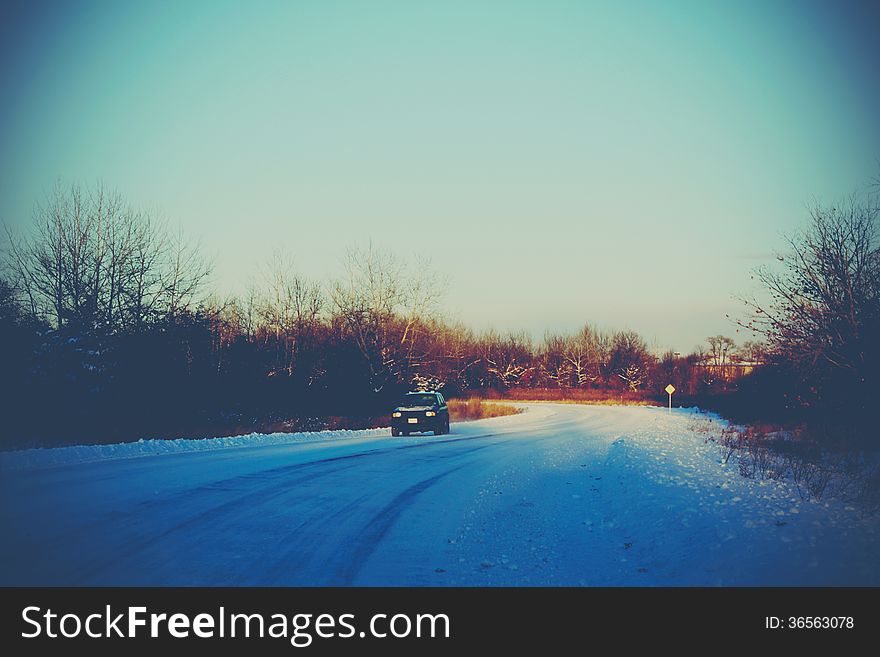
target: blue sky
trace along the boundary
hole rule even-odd
[[[587,322],[638,330],[657,346],[688,350],[708,335],[736,331],[724,315],[743,313],[734,296],[751,292],[750,270],[771,259],[783,236],[803,222],[810,199],[834,201],[875,177],[880,157],[878,11],[868,3],[750,2],[446,2],[38,2],[2,5],[0,26],[0,219],[20,230],[54,181],[103,182],[139,205],[154,208],[198,241],[215,262],[214,284],[220,292],[241,292],[276,248],[291,254],[302,273],[322,280],[338,274],[346,246],[372,244],[403,256],[427,253],[450,283],[445,305],[452,314],[478,329],[568,330]]]

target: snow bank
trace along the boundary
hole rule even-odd
[[[0,470],[12,470],[89,462],[110,459],[127,458],[234,448],[326,441],[353,438],[364,438],[390,435],[388,427],[362,430],[332,430],[309,432],[264,434],[256,433],[236,436],[199,439],[151,439],[134,442],[100,445],[81,445],[53,448],[38,448],[0,453]]]

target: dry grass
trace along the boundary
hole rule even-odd
[[[518,398],[514,401],[525,403],[543,403],[566,404],[609,406],[660,406],[657,402],[646,400],[633,400],[617,398],[593,399],[564,399],[552,400],[537,398],[526,398]]]
[[[487,402],[479,398],[472,398],[465,400],[457,399],[447,400],[451,421],[463,421],[484,419],[488,418],[506,416],[521,413],[523,409],[510,405]]]
[[[660,404],[643,392],[579,389],[526,388],[508,390],[502,395],[498,395],[498,399],[527,402],[547,402],[598,405],[622,405],[655,406]]]

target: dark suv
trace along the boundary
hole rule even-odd
[[[437,392],[412,392],[405,395],[402,401],[394,410],[391,415],[391,428],[393,436],[406,435],[412,432],[422,432],[433,431],[435,435],[445,434],[450,432],[449,414],[446,402],[442,395]]]

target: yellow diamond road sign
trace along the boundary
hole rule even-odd
[[[672,384],[670,384],[666,386],[665,391],[670,395],[674,393],[676,389]]]

